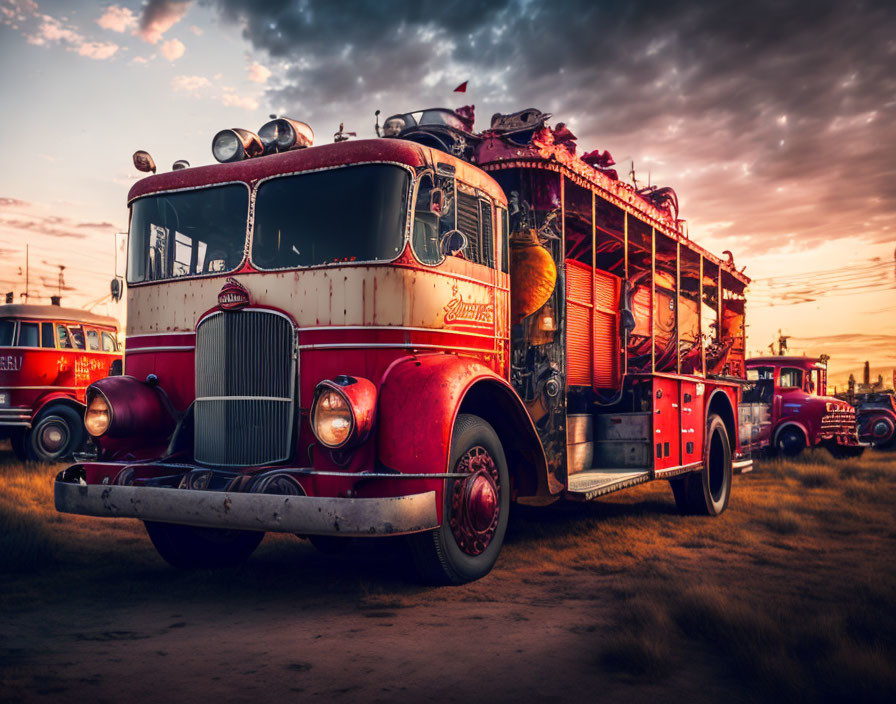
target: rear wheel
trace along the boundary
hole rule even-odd
[[[81,414],[69,406],[57,405],[43,411],[38,415],[31,428],[24,436],[22,447],[26,460],[40,462],[55,462],[69,456],[82,448],[86,439],[86,435]]]
[[[213,569],[237,566],[245,562],[259,545],[265,534],[264,532],[227,530],[145,521],[145,526],[151,540],[161,557],[175,567],[183,569]]]
[[[510,491],[509,475],[505,457],[499,438],[491,425],[477,415],[459,414],[453,430],[449,466],[450,472],[467,474],[467,478],[446,481],[443,496],[443,515],[441,527],[433,531],[409,536],[410,549],[417,570],[425,581],[436,584],[461,584],[482,578],[491,571],[501,549],[508,522]]]
[[[703,464],[701,471],[689,474],[670,480],[676,504],[682,513],[716,516],[722,513],[727,507],[729,501],[732,481],[732,463],[731,450],[727,430],[721,418],[714,414],[709,417],[707,424]]]

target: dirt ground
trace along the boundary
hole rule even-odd
[[[401,541],[357,542],[340,555],[325,555],[293,536],[268,536],[245,567],[217,572],[179,572],[158,559],[140,523],[57,515],[52,508],[51,469],[0,460],[5,489],[0,509],[0,702],[237,702],[250,700],[367,702],[640,701],[764,701],[773,697],[804,701],[894,701],[896,687],[896,455],[866,453],[862,460],[836,461],[819,452],[795,462],[772,461],[735,480],[729,511],[716,519],[678,516],[666,482],[641,486],[591,504],[516,511],[496,570],[480,582],[456,588],[428,588],[415,582]]]

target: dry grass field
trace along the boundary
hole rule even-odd
[[[223,701],[312,698],[322,701],[635,701],[663,699],[702,701],[894,701],[896,693],[896,453],[867,453],[859,460],[834,460],[821,451],[793,461],[771,460],[736,478],[729,510],[719,519],[678,516],[667,483],[648,484],[591,504],[516,511],[498,566],[488,578],[464,587],[432,589],[413,582],[400,541],[357,543],[342,554],[327,557],[293,536],[268,536],[247,566],[221,572],[180,573],[158,559],[139,523],[56,515],[52,505],[52,469],[0,460],[0,701]]]

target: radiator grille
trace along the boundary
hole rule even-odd
[[[219,466],[250,466],[282,461],[290,457],[295,393],[295,337],[292,323],[281,315],[265,311],[229,311],[212,314],[199,323],[196,338],[196,400],[194,408],[194,456],[199,463]]]

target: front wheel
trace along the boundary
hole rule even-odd
[[[35,420],[31,429],[24,435],[22,450],[27,460],[37,462],[57,462],[82,448],[86,439],[82,416],[70,406],[57,405],[43,411]]]
[[[145,527],[154,546],[162,558],[175,567],[182,569],[213,569],[237,566],[247,560],[262,541],[265,532],[230,530],[197,527],[193,526],[145,521]]]
[[[712,414],[707,421],[706,438],[704,450],[703,467],[699,472],[689,474],[670,480],[676,504],[682,513],[718,516],[726,509],[729,501],[732,481],[732,456],[727,430],[720,416]]]
[[[459,414],[453,428],[449,467],[449,472],[467,474],[466,478],[446,481],[443,496],[443,515],[441,527],[433,531],[409,536],[410,551],[419,574],[426,582],[436,584],[461,584],[482,578],[492,570],[501,549],[508,522],[510,499],[509,473],[504,452],[497,434],[489,423],[476,415]]]
[[[800,454],[807,446],[805,435],[796,426],[788,426],[781,430],[778,436],[775,446],[777,451],[785,457],[794,457]]]

